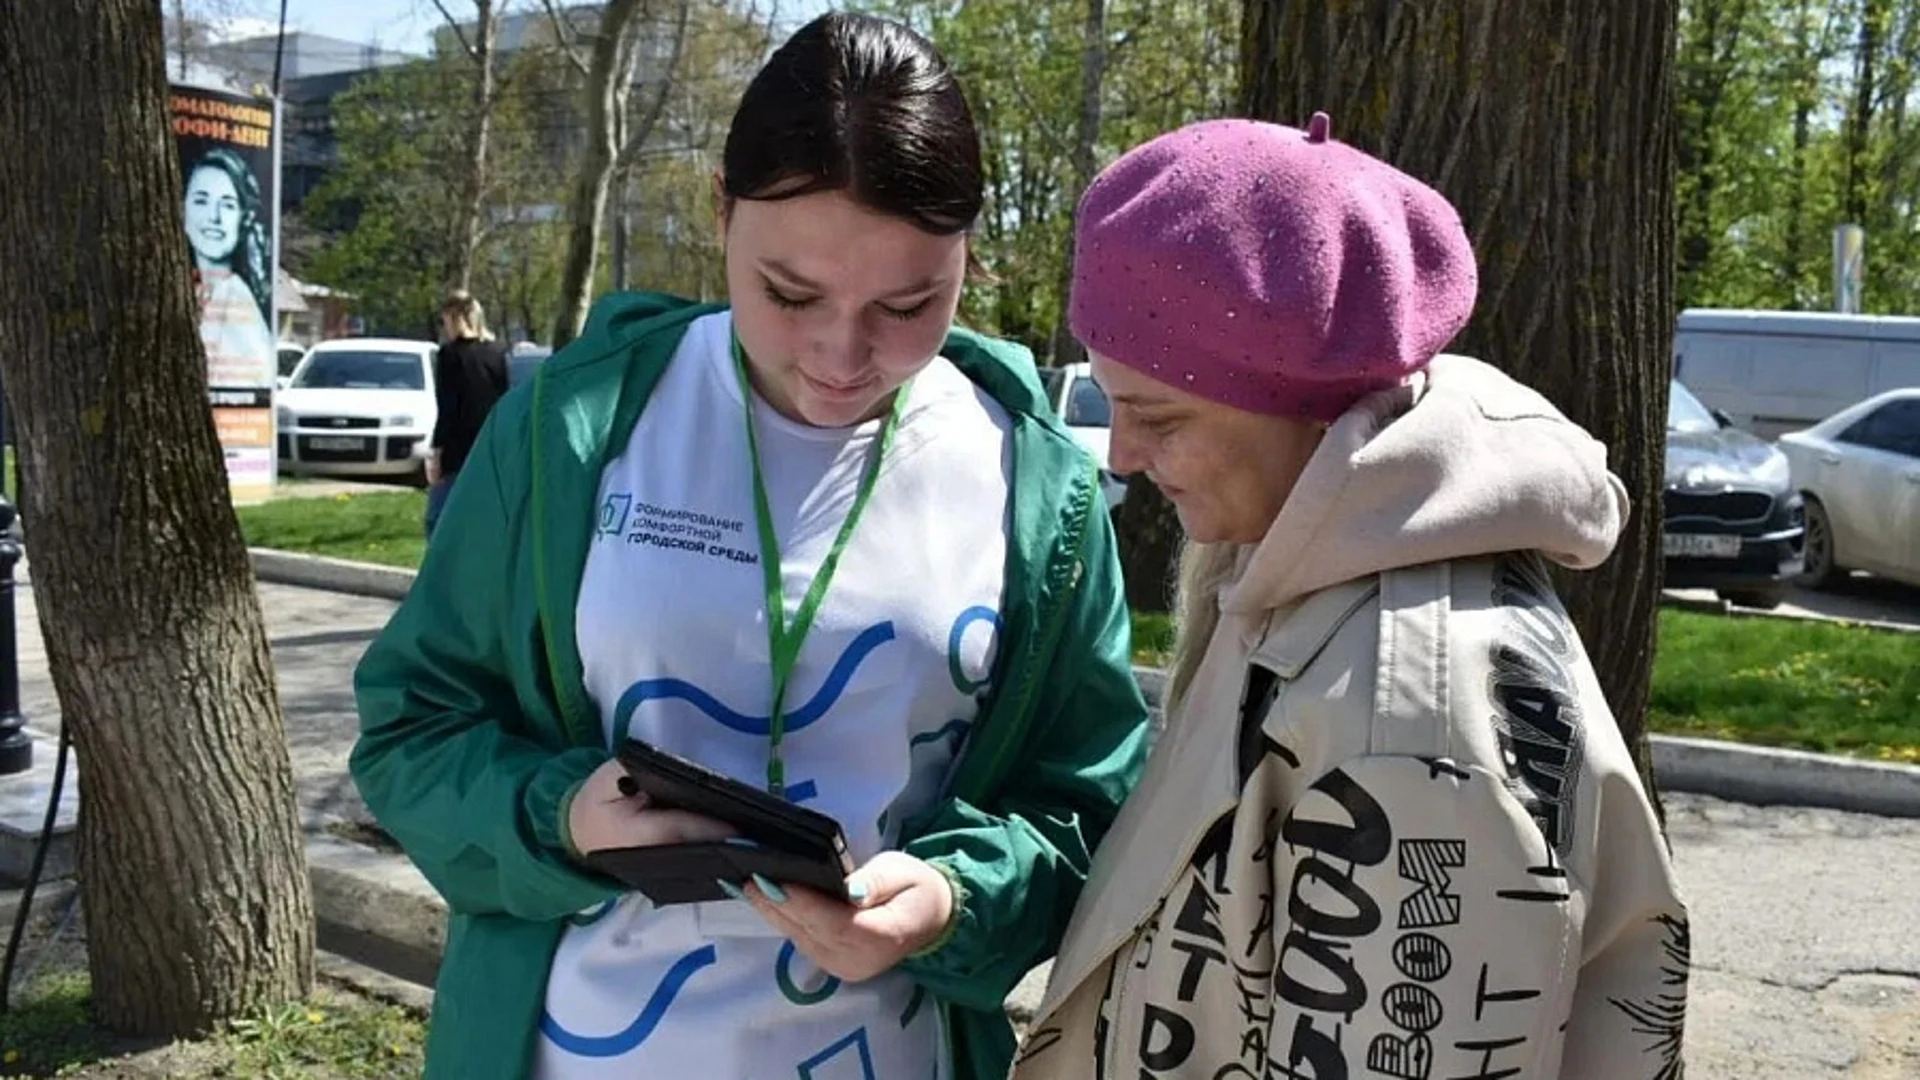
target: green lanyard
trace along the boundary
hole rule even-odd
[[[784,765],[779,752],[785,729],[784,703],[789,682],[803,645],[843,553],[874,489],[881,463],[889,449],[903,413],[907,394],[905,385],[895,392],[893,405],[879,433],[876,450],[868,460],[849,511],[794,616],[791,626],[786,625],[780,555],[763,478],[753,418],[753,392],[747,375],[745,352],[736,336],[731,347],[745,407],[745,419],[763,571],[773,689],[769,728],[768,791],[777,796],[784,796]]]

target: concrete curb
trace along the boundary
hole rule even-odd
[[[1774,613],[1747,611],[1743,609],[1737,609],[1723,600],[1706,600],[1663,594],[1660,601],[1660,606],[1674,610],[1721,616],[1733,616],[1737,610],[1747,614],[1765,617],[1795,619],[1799,616],[1781,616]]]
[[[443,900],[408,858],[318,832],[308,832],[305,837],[316,920],[361,936],[398,945],[438,957],[444,948],[446,931],[446,908]]]
[[[1738,607],[1721,600],[1710,600],[1679,596],[1668,593],[1661,597],[1661,606],[1675,610],[1699,613],[1729,618],[1808,623],[1825,623],[1840,626],[1909,634],[1920,633],[1920,626],[1884,620],[1823,615],[1810,612],[1773,611]]]
[[[415,577],[415,572],[401,568],[262,548],[249,548],[249,554],[255,577],[262,581],[399,601],[405,597]]]
[[[1751,746],[1740,743],[1654,734],[1650,736],[1655,779],[1661,790],[1699,794],[1754,805],[1791,805],[1824,808],[1889,817],[1920,818],[1920,766],[1876,762],[1825,754]],[[1136,666],[1133,671],[1158,721],[1166,674],[1158,669]]]
[[[1865,761],[1802,751],[1747,746],[1713,740],[1657,735],[1651,737],[1656,782],[1665,790],[1697,793],[1754,805],[1788,805],[1825,808],[1889,817],[1920,818],[1920,766]]]

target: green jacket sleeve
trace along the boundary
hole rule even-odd
[[[526,393],[515,392],[497,406],[452,489],[433,542],[406,599],[363,658],[354,675],[361,730],[350,760],[350,771],[369,809],[458,914],[503,914],[534,921],[559,919],[617,895],[617,886],[574,865],[568,857],[564,807],[576,785],[610,756],[599,747],[567,748],[555,733],[562,730],[540,658],[524,523],[527,508]]]
[[[1021,977],[1056,950],[1090,867],[1092,853],[1137,780],[1147,751],[1148,710],[1131,668],[1130,622],[1110,518],[1097,510],[1091,516],[1081,577],[1052,657],[1043,657],[1026,743],[1015,748],[1021,765],[995,806],[984,807],[950,799],[904,850],[948,871],[956,883],[960,909],[947,939],[902,967],[933,993],[967,1009],[997,1011]]]

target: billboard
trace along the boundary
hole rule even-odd
[[[185,239],[190,254],[213,408],[235,501],[256,500],[270,496],[276,471],[272,399],[277,371],[274,294],[277,259],[277,194],[278,162],[277,111],[274,100],[187,86],[170,87],[170,116],[183,175]]]

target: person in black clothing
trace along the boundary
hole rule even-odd
[[[438,414],[429,445],[427,472],[429,487],[425,526],[429,539],[454,481],[472,448],[485,420],[508,387],[507,354],[487,330],[482,305],[464,289],[450,292],[440,311],[443,339],[434,368]]]

